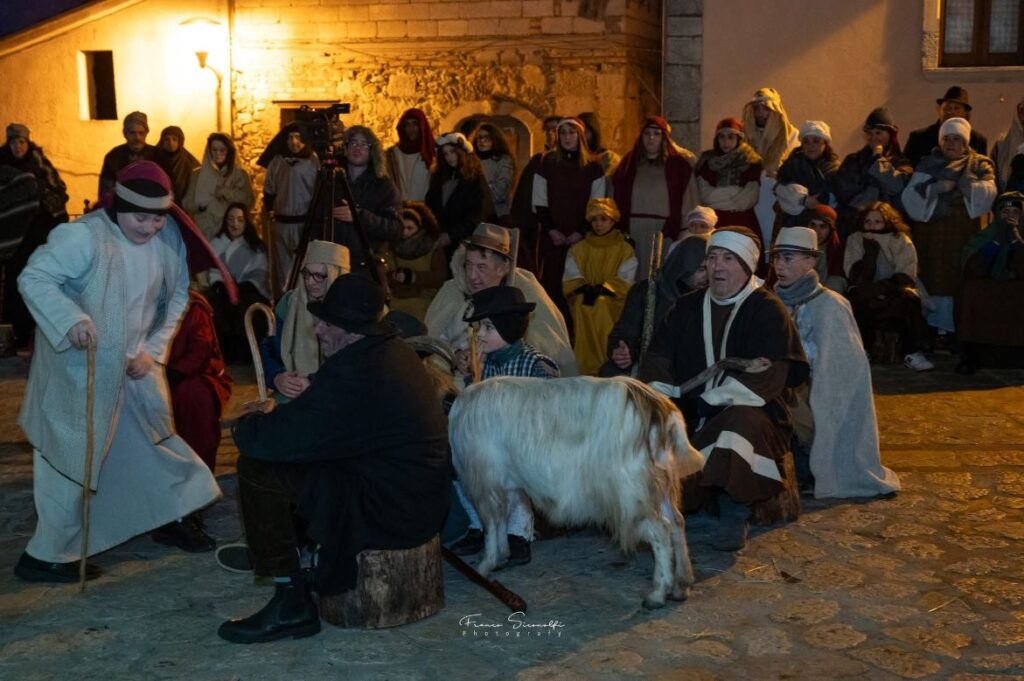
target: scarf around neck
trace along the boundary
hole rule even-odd
[[[776,286],[775,293],[785,305],[792,310],[814,298],[824,290],[821,286],[819,277],[816,271],[812,270],[788,287]]]

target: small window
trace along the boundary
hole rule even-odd
[[[112,51],[86,51],[79,53],[80,112],[82,120],[118,120],[117,112]]]
[[[1024,65],[1024,45],[1022,23],[1024,19],[1024,0],[944,0],[942,6],[941,29],[941,67],[999,66]]]

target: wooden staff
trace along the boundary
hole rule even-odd
[[[663,244],[663,235],[659,230],[652,238],[652,244],[649,267],[648,287],[646,291],[641,339],[639,350],[639,356],[635,358],[631,373],[633,377],[638,376],[641,360],[646,352],[654,333],[655,316],[657,300],[657,280],[661,267],[661,255]]]
[[[442,555],[447,562],[470,581],[480,586],[497,598],[514,612],[527,612],[527,603],[522,597],[513,592],[496,580],[486,579],[476,570],[447,548],[442,547]]]
[[[252,322],[252,316],[257,311],[261,312],[266,317],[268,324],[268,336],[274,336],[276,332],[276,318],[272,308],[262,303],[253,303],[246,311],[244,317],[245,330],[254,365],[260,404],[267,403],[267,389],[264,369]]]
[[[95,394],[96,347],[94,342],[89,341],[87,347],[87,382],[86,405],[86,451],[82,492],[81,553],[79,571],[79,581],[80,591],[84,592],[85,588],[87,568],[89,525],[90,498],[92,494],[92,473],[94,453],[94,426],[93,421]]]
[[[471,383],[479,383],[482,379],[482,369],[477,338],[478,330],[474,324],[470,324],[468,332],[469,342],[470,364],[470,371]]]
[[[772,362],[766,358],[759,358],[751,359],[726,357],[719,360],[679,386],[675,386],[657,381],[650,383],[651,387],[669,397],[678,398],[703,385],[710,379],[714,378],[721,372],[728,370],[740,371],[744,373],[761,373],[771,367]]]

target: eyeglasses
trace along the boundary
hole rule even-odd
[[[347,143],[347,147],[351,149],[365,149],[369,148],[370,144],[366,142],[362,142],[354,140]]]
[[[303,268],[300,273],[304,279],[311,279],[315,282],[321,282],[325,281],[328,275],[324,273],[313,272],[305,268]]]

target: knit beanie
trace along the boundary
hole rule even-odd
[[[837,219],[837,212],[829,206],[824,204],[820,204],[812,208],[806,209],[802,216],[806,220],[816,219],[828,222],[831,226],[835,227]]]
[[[170,179],[158,165],[149,161],[139,161],[130,164],[120,171],[115,182],[112,213],[140,213],[164,215],[170,210],[173,202],[173,194]]]
[[[947,120],[942,124],[939,130],[938,141],[941,143],[943,137],[948,136],[958,136],[962,138],[966,144],[970,141],[971,129],[970,123],[966,119],[955,117]]]
[[[685,216],[684,225],[689,225],[690,222],[697,220],[707,223],[712,229],[717,224],[718,218],[716,213],[712,208],[698,205]]]
[[[799,139],[802,140],[806,137],[811,135],[820,137],[827,142],[831,141],[830,127],[823,121],[806,120],[801,126],[799,130]]]
[[[149,132],[148,119],[147,115],[144,112],[134,111],[125,116],[123,123],[123,129],[127,129],[131,124],[139,124],[143,126],[147,133]]]
[[[742,123],[737,119],[733,117],[722,119],[716,126],[715,135],[716,137],[721,131],[728,130],[738,134],[741,138],[745,136]]]
[[[15,123],[11,122],[6,128],[6,137],[8,144],[12,139],[19,138],[24,138],[26,142],[30,141],[30,132],[28,127],[23,124]]]
[[[867,133],[870,129],[877,128],[884,129],[894,133],[898,129],[890,112],[884,107],[878,107],[869,114],[864,124],[863,129]]]

